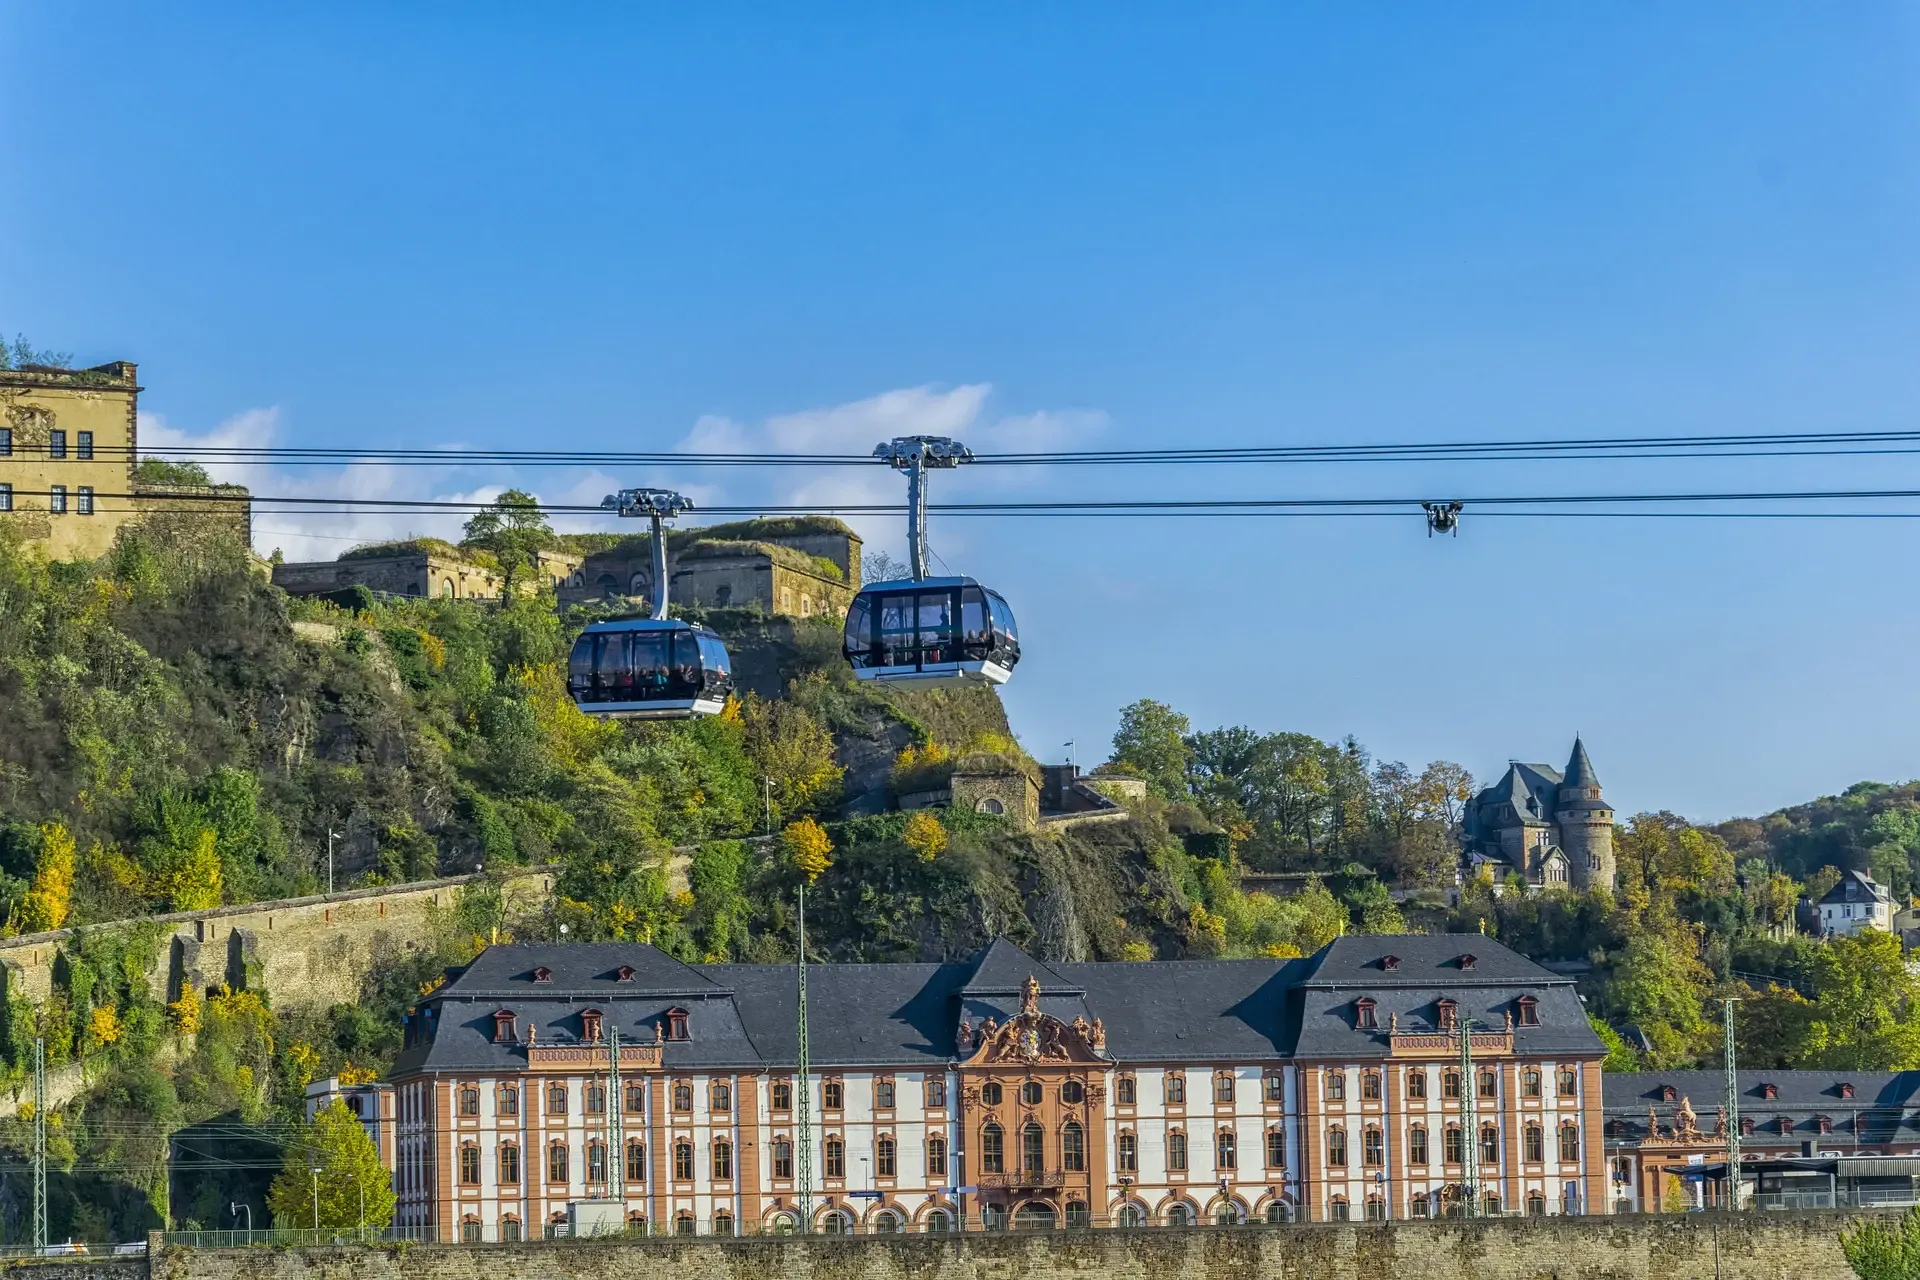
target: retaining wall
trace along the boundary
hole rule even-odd
[[[1095,1280],[1633,1280],[1842,1280],[1852,1275],[1838,1245],[1838,1231],[1852,1216],[1831,1214],[1695,1215],[1453,1222],[1059,1232],[938,1238],[925,1236],[785,1239],[581,1241],[486,1246],[199,1250],[169,1247],[154,1255],[153,1280],[657,1280],[745,1280],[774,1276],[803,1280],[1007,1280],[1063,1276]]]

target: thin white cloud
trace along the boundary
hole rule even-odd
[[[654,467],[623,476],[595,468],[518,474],[510,468],[489,467],[490,481],[475,485],[472,467],[371,464],[317,468],[277,466],[271,463],[205,463],[214,480],[247,485],[258,497],[392,499],[488,503],[508,488],[521,488],[552,504],[593,506],[619,488],[648,485],[675,488],[695,501],[695,513],[718,506],[759,504],[824,509],[838,506],[899,504],[904,498],[904,480],[884,467],[727,469],[716,479],[698,467]],[[1043,451],[1081,446],[1106,427],[1105,415],[1096,411],[1056,410],[993,418],[986,416],[990,386],[973,384],[944,389],[924,387],[897,389],[855,402],[775,416],[750,424],[711,414],[696,421],[679,446],[680,451],[870,455],[876,444],[900,435],[953,435],[981,452]],[[278,547],[288,560],[330,560],[355,544],[422,535],[458,540],[465,512],[366,512],[316,507],[255,510],[255,549],[265,554]],[[198,447],[267,447],[282,443],[289,432],[278,407],[245,409],[203,432],[180,428],[158,414],[140,414],[140,439],[151,450]],[[1034,483],[1042,468],[983,467],[940,476],[935,496],[1004,492]],[[903,553],[906,532],[899,517],[854,516],[848,520],[874,548]],[[559,531],[604,531],[622,526],[602,515],[562,514],[552,520]],[[939,527],[937,547],[964,549],[964,525],[957,521]]]
[[[1053,410],[990,419],[985,415],[991,388],[988,384],[969,384],[942,390],[927,386],[894,390],[847,404],[770,417],[756,426],[713,415],[702,418],[678,447],[684,452],[750,452],[870,455],[877,445],[900,435],[955,436],[978,453],[1041,452],[1082,446],[1106,428],[1106,414],[1089,410]],[[794,467],[735,473],[743,478],[727,486],[727,503],[801,506],[822,509],[844,506],[898,504],[904,501],[904,479],[878,465],[865,468]],[[938,476],[934,495],[983,495],[1026,487],[1043,478],[1045,468],[983,467]],[[872,548],[904,553],[905,529],[900,517],[850,515],[846,519]],[[939,526],[937,546],[964,549],[964,525],[956,521]]]

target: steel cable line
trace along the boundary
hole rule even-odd
[[[1432,497],[1318,497],[1308,498],[1141,499],[1009,501],[933,504],[931,509],[948,515],[979,517],[1068,517],[1356,515],[1372,512],[1396,515],[1417,508]],[[1729,503],[1798,504],[1920,499],[1920,489],[1883,489],[1589,494],[1499,495],[1460,498],[1479,515],[1584,515],[1588,517],[1714,515],[1710,512],[1573,511],[1568,508],[1712,505]],[[280,496],[249,496],[253,514],[339,513],[344,514],[390,514],[471,513],[494,509],[494,503],[466,500]],[[851,515],[901,515],[906,507],[896,504],[730,504],[707,507],[701,513],[714,516]],[[1772,517],[1786,513],[1803,518],[1861,517],[1905,518],[1908,512],[1778,511],[1753,512],[1719,512],[1716,518]],[[142,494],[93,494],[95,512],[137,512]],[[243,499],[211,491],[195,494],[167,494],[163,502],[237,506]],[[548,515],[608,515],[600,505],[540,504],[537,509]],[[15,497],[50,497],[47,490],[14,490]],[[116,500],[136,503],[125,507],[101,505]],[[87,519],[69,507],[71,518]]]
[[[1716,434],[1354,444],[1193,447],[1160,449],[1064,450],[974,454],[976,464],[1005,466],[1064,465],[1178,465],[1265,462],[1618,459],[1634,458],[1852,456],[1920,452],[1920,430]],[[168,459],[225,461],[245,465],[408,465],[463,466],[504,463],[525,466],[631,465],[717,466],[884,466],[884,461],[871,455],[752,452],[356,448],[305,446],[167,445],[146,448],[94,445],[91,458],[66,461],[118,462],[137,455]],[[19,447],[16,453],[46,455],[46,446]]]

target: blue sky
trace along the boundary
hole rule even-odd
[[[1901,5],[1476,6],[946,7],[157,6],[0,3],[0,326],[86,360],[138,359],[150,439],[657,449],[718,438],[865,450],[885,434],[939,426],[980,447],[1354,442],[1911,427],[1920,379],[1920,10]],[[1151,695],[1213,724],[1356,735],[1382,758],[1458,760],[1488,778],[1512,756],[1561,763],[1579,730],[1616,805],[1717,818],[1920,771],[1920,687],[1909,677],[1920,604],[1912,587],[1917,527],[1894,521],[1727,522],[1474,519],[1457,539],[1428,541],[1417,519],[936,523],[941,560],[1002,587],[1020,614],[1028,655],[1006,697],[1018,732],[1040,758],[1098,759],[1122,703]],[[940,494],[1249,496],[1552,493],[1916,483],[1920,459],[1856,459],[1091,471],[942,476]],[[689,468],[630,474],[386,471],[248,474],[257,492],[478,494],[517,482],[556,499],[663,481],[715,502],[894,494],[886,475],[701,473]],[[399,529],[392,520],[261,516],[260,548],[318,557]],[[902,531],[871,521],[862,530],[897,554]]]

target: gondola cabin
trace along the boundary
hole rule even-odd
[[[711,631],[682,621],[661,619],[628,619],[591,623],[576,641],[569,658],[568,692],[581,711],[594,716],[625,719],[675,719],[720,713],[733,686],[730,660],[723,642]]]
[[[859,593],[848,612],[844,634],[844,652],[858,679],[910,683],[916,688],[1006,683],[1019,659],[1019,644],[1012,610],[1001,596],[965,576],[872,583]]]

